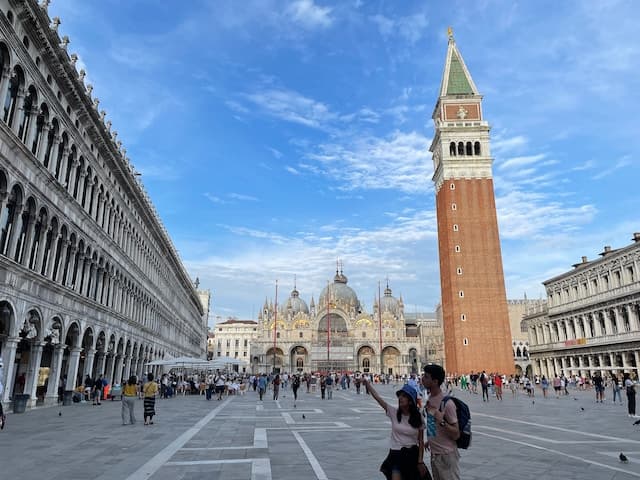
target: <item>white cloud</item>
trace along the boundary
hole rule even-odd
[[[397,35],[405,40],[410,44],[414,44],[421,39],[425,32],[428,25],[428,19],[424,13],[418,13],[410,16],[400,17],[396,19],[389,18],[379,13],[368,18],[377,25],[378,30],[383,37],[387,39],[393,35]]]
[[[313,0],[298,0],[289,5],[286,11],[287,15],[295,22],[310,30],[329,27],[334,22],[330,15],[332,9],[329,7],[322,7],[315,4]]]
[[[544,154],[535,154],[537,155],[522,156],[511,158],[503,162],[498,166],[499,170],[503,170],[511,168],[519,168],[531,164],[538,163],[547,156]]]
[[[244,201],[249,201],[254,202],[258,201],[258,198],[248,195],[236,193],[230,193],[229,192],[228,197],[235,200]]]
[[[317,166],[323,174],[337,181],[341,190],[374,189],[393,189],[410,193],[424,193],[431,190],[431,155],[428,150],[431,140],[416,132],[401,132],[397,131],[383,139],[373,136],[359,136],[341,139],[341,142],[325,143],[307,151],[305,155],[307,159],[317,161]]]
[[[204,196],[212,202],[216,204],[224,204],[229,203],[217,196],[207,192],[203,194],[205,195]]]
[[[277,118],[287,121],[304,125],[313,128],[322,129],[327,127],[329,122],[333,120],[337,117],[325,104],[306,97],[299,93],[291,90],[283,89],[266,89],[262,91],[244,95],[245,98],[260,108],[265,113]]]
[[[294,167],[287,165],[286,167],[285,165],[285,170],[290,173],[294,175],[300,175],[300,171],[296,170]]]
[[[267,147],[267,151],[268,149],[273,155],[276,159],[279,159],[283,157],[283,153],[276,149],[271,147]]]

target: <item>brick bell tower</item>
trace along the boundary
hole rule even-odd
[[[439,97],[433,115],[435,134],[430,150],[433,154],[434,174],[432,179],[435,184],[446,370],[450,373],[467,373],[480,370],[510,374],[514,372],[514,363],[498,228],[492,174],[492,158],[490,152],[490,126],[482,116],[482,99],[455,43],[451,29],[449,29],[449,41]]]

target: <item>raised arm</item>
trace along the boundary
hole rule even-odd
[[[371,384],[367,379],[364,379],[363,384],[364,382],[365,387],[369,392],[382,408],[386,411],[388,407],[388,405],[386,401],[382,398]]]

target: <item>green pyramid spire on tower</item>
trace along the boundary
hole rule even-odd
[[[474,94],[473,90],[469,82],[466,74],[456,51],[454,50],[451,57],[449,72],[449,76],[447,86],[447,90],[446,94],[449,95]]]

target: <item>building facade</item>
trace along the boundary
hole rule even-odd
[[[148,371],[144,364],[165,355],[205,357],[206,323],[199,297],[173,246],[103,110],[99,110],[99,100],[92,97],[92,87],[84,83],[85,71],[76,69],[77,55],[68,52],[69,39],[58,35],[59,18],[49,19],[46,2],[0,0],[0,97],[2,101],[0,124],[0,352],[4,366],[4,393],[1,401],[8,402],[16,394],[30,395],[30,404],[55,402],[60,391],[73,390],[83,377],[104,373],[111,382]]]
[[[640,281],[638,276],[640,267],[640,233],[635,233],[632,245],[617,249],[604,248],[599,259],[588,261],[586,256],[571,270],[544,282],[547,294],[547,304],[529,311],[524,320],[528,329],[531,357],[535,373],[548,376],[557,374],[591,376],[598,372],[603,375],[615,375],[628,372],[637,379],[640,374]]]
[[[223,356],[229,357],[241,360],[244,364],[240,366],[239,371],[245,372],[250,362],[250,354],[252,342],[258,334],[258,325],[257,321],[230,319],[215,325],[215,338],[213,359]]]
[[[312,297],[309,305],[303,300],[295,286],[289,297],[279,304],[266,300],[258,317],[258,334],[251,347],[251,367],[254,372],[269,372],[275,370],[291,372],[334,371],[357,371],[379,373],[402,374],[420,370],[425,360],[423,353],[427,342],[419,334],[427,329],[419,329],[417,319],[405,319],[403,300],[394,298],[388,284],[382,296],[374,302],[372,312],[368,313],[342,271],[338,269],[333,282],[322,290],[317,305]]]
[[[492,176],[492,159],[490,151],[489,123],[483,119],[482,100],[450,32],[444,72],[439,96],[433,115],[435,134],[430,150],[433,154],[434,170],[433,181],[435,185],[446,367],[448,373],[465,373],[481,369],[496,372],[513,373],[512,343],[505,287]]]

